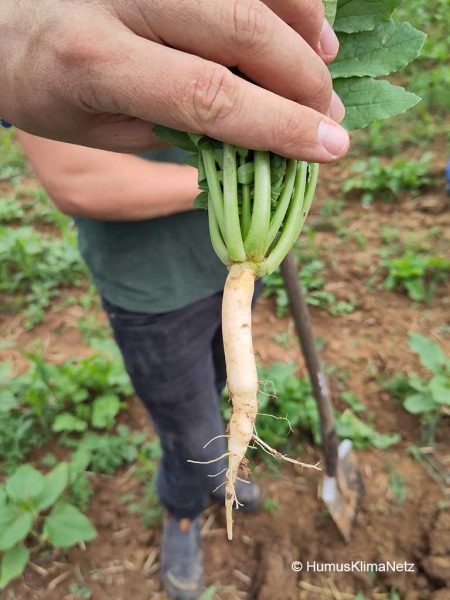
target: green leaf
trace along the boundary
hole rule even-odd
[[[82,432],[87,429],[88,425],[85,421],[69,413],[63,413],[57,416],[52,426],[52,431],[57,433],[58,432],[66,431],[71,432]]]
[[[199,163],[199,156],[196,152],[196,154],[192,154],[188,156],[183,159],[183,163],[198,169]]]
[[[338,0],[324,0],[325,10],[326,17],[329,23],[332,25],[334,24],[338,2]]]
[[[404,405],[405,409],[412,414],[419,414],[432,411],[436,408],[434,403],[432,399],[428,396],[420,393],[409,395],[405,400]]]
[[[443,352],[437,343],[426,337],[414,332],[409,337],[408,345],[411,350],[419,355],[422,365],[434,373],[440,366],[446,365],[446,358]]]
[[[20,403],[14,394],[9,390],[0,390],[0,412],[6,413],[11,411],[11,410],[19,407]]]
[[[207,210],[208,208],[208,192],[204,191],[201,191],[195,199],[193,203],[194,206],[200,209],[204,209]]]
[[[76,480],[78,476],[86,471],[91,461],[92,457],[92,451],[85,446],[83,446],[81,442],[76,451],[72,454],[69,465],[69,480],[71,483]]]
[[[197,151],[195,144],[191,140],[189,134],[179,131],[161,125],[157,125],[153,128],[153,132],[162,140],[170,145],[180,148],[186,151],[193,152]]]
[[[40,511],[45,510],[54,504],[64,491],[68,484],[69,472],[67,463],[63,462],[58,465],[49,473],[44,478],[44,489],[37,499],[35,510]]]
[[[434,402],[444,405],[450,405],[450,377],[442,375],[435,375],[431,380],[429,384],[429,389],[432,395]]]
[[[249,162],[244,164],[239,167],[237,171],[238,181],[239,184],[243,184],[250,185],[254,183],[254,176],[255,170],[253,162]]]
[[[31,529],[33,522],[33,516],[31,512],[20,510],[16,505],[4,505],[0,507],[0,551],[7,550],[26,537]]]
[[[114,394],[105,394],[95,399],[92,406],[92,410],[91,423],[93,427],[103,429],[112,427],[114,425],[115,419],[121,408],[121,403],[119,397]]]
[[[62,548],[68,548],[82,541],[91,541],[96,535],[96,531],[89,519],[84,515],[75,507],[70,504],[63,502],[59,502],[52,510],[50,514],[47,518],[44,527],[44,535],[55,547]]]
[[[10,361],[6,361],[1,363],[0,364],[0,384],[3,384],[10,380],[11,376],[12,366],[12,362]]]
[[[343,125],[350,130],[364,127],[375,121],[384,119],[404,112],[419,102],[420,98],[414,94],[408,92],[403,88],[392,85],[386,81],[367,78],[339,78],[334,81],[334,88],[346,107],[346,115]]]
[[[19,467],[8,479],[6,487],[7,493],[10,499],[17,503],[25,502],[30,499],[38,497],[44,488],[44,476],[31,465],[26,464]]]
[[[368,76],[374,77],[387,75],[400,69],[416,58],[420,53],[426,38],[425,34],[417,30],[407,23],[396,23],[390,21],[379,25],[372,31],[353,34],[341,34],[340,39],[340,50],[336,59],[329,68],[333,78],[363,77]]]
[[[0,569],[0,589],[5,589],[8,584],[14,579],[22,574],[29,560],[30,552],[23,544],[18,544],[4,553]]]
[[[349,33],[373,30],[372,29],[382,22],[390,19],[393,11],[401,2],[401,0],[339,0],[336,17],[334,25],[335,31]]]

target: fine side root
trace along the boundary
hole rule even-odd
[[[189,459],[188,458],[187,462],[195,464],[200,464],[205,465],[214,463],[219,461],[228,456],[229,456],[229,452],[227,452],[216,458],[206,461],[200,461]]]
[[[291,458],[281,453],[275,449],[270,446],[265,442],[255,433],[253,436],[253,440],[267,453],[274,458],[278,460],[283,460],[300,466],[304,468],[314,469],[317,470],[321,470],[320,461],[314,465],[302,462]]]

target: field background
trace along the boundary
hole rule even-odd
[[[338,165],[322,167],[318,195],[296,252],[318,342],[330,381],[341,436],[353,439],[367,492],[349,545],[344,544],[317,495],[321,474],[279,465],[254,452],[251,460],[254,476],[265,492],[264,509],[256,516],[236,515],[236,540],[230,545],[225,539],[223,508],[212,505],[205,514],[204,534],[208,597],[219,599],[449,600],[450,596],[450,367],[444,375],[449,396],[434,411],[413,415],[404,404],[418,380],[425,390],[433,375],[421,363],[410,334],[422,334],[450,358],[450,214],[443,173],[450,153],[450,93],[449,38],[450,6],[447,0],[406,2],[400,11],[429,35],[424,55],[401,76],[401,82],[423,97],[423,102],[405,115],[354,134],[351,155]],[[163,600],[158,571],[161,512],[152,485],[159,455],[158,444],[143,408],[132,394],[95,292],[76,251],[76,236],[70,220],[56,211],[14,141],[14,131],[0,131],[0,420],[0,481],[11,475],[19,465],[30,462],[44,473],[61,461],[73,462],[82,449],[88,458],[67,489],[65,497],[87,514],[99,533],[94,540],[66,551],[54,549],[36,535],[26,540],[33,554],[25,573],[0,594],[1,600],[105,600]],[[288,436],[287,422],[258,417],[260,437],[306,462],[322,460],[317,435],[317,415],[278,274],[268,279],[264,297],[258,301],[254,316],[255,346],[261,370],[261,399],[266,411],[289,419],[295,431]],[[366,574],[293,573],[290,566],[293,560],[332,562],[397,560],[416,563],[416,573]]]

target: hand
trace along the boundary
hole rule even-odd
[[[218,0],[66,0],[2,0],[0,7],[0,115],[19,127],[37,135],[116,151],[135,151],[156,145],[151,124],[159,123],[186,131],[203,132],[218,139],[256,149],[271,150],[286,156],[321,162],[331,162],[345,153],[349,143],[347,133],[335,122],[343,119],[344,109],[336,95],[332,95],[331,79],[325,63],[333,59],[338,51],[338,40],[324,19],[322,2],[315,0]],[[231,73],[227,67],[236,67],[255,84]]]

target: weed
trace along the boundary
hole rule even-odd
[[[296,249],[296,254],[301,257],[300,261],[301,267],[299,274],[299,278],[304,290],[307,304],[321,308],[327,309],[329,313],[335,316],[344,314],[348,314],[354,311],[356,307],[356,301],[352,302],[341,301],[336,298],[335,294],[325,289],[325,279],[324,275],[326,268],[325,263],[319,259],[317,250],[310,241],[308,247],[301,243]],[[289,313],[289,302],[283,279],[280,270],[278,269],[264,278],[264,285],[262,296],[265,298],[275,297],[276,314],[280,317]]]
[[[350,178],[345,181],[342,188],[344,193],[355,191],[359,194],[362,204],[366,206],[370,205],[376,197],[388,201],[393,201],[401,191],[408,191],[416,195],[424,187],[436,184],[436,179],[430,172],[432,157],[432,153],[427,153],[417,161],[402,157],[395,158],[391,163],[385,163],[375,156],[363,161],[358,161],[353,165]]]
[[[115,344],[111,342],[96,343],[97,353],[77,361],[69,360],[59,366],[46,362],[40,355],[34,354],[27,355],[32,363],[23,375],[12,377],[9,363],[0,364],[0,396],[2,408],[0,412],[0,459],[3,469],[9,471],[25,459],[33,448],[43,444],[48,440],[51,431],[65,434],[84,431],[91,427],[99,429],[110,429],[114,426],[118,412],[124,408],[123,398],[132,392],[131,385]]]
[[[30,557],[30,551],[26,544],[27,537],[32,536],[41,544],[48,543],[55,548],[69,548],[80,542],[92,540],[96,536],[96,531],[87,517],[74,506],[61,499],[69,484],[69,468],[67,463],[60,463],[48,474],[44,475],[29,464],[22,465],[7,479],[6,483],[0,486],[0,552],[2,556],[0,590],[4,588],[24,571]]]
[[[265,498],[263,502],[263,509],[268,513],[271,515],[275,515],[278,511],[279,507],[279,501],[275,499],[269,498]]]
[[[17,183],[23,177],[26,165],[26,160],[19,147],[15,142],[15,135],[13,130],[9,129],[8,130],[0,129],[0,181],[9,181],[13,183]]]
[[[398,287],[403,288],[411,299],[418,302],[431,301],[435,294],[439,283],[446,280],[450,269],[450,260],[439,256],[431,256],[411,248],[407,250],[400,257],[393,257],[387,256],[382,262],[383,266],[387,269],[387,276],[384,282],[385,289],[392,290]]]
[[[84,279],[86,272],[78,253],[72,232],[68,232],[66,236],[62,239],[44,235],[30,227],[9,228],[4,226],[0,226],[0,294],[7,296],[4,305],[7,310],[25,309],[25,328],[31,328],[42,320],[45,310],[49,305],[52,298],[58,294],[61,287],[68,286],[80,285]]]
[[[423,367],[431,374],[427,378],[411,372],[408,376],[398,376],[392,379],[385,386],[396,398],[401,400],[405,409],[412,414],[420,416],[422,423],[422,432],[425,443],[433,443],[437,428],[442,418],[450,415],[450,359],[444,353],[437,343],[417,333],[411,333],[408,343],[410,349],[417,354]]]

